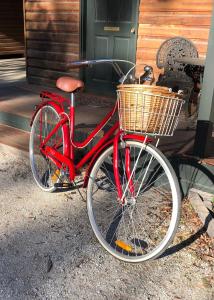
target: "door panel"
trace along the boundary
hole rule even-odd
[[[95,3],[95,20],[97,21],[112,22],[121,22],[126,21],[130,22],[131,19],[132,21],[132,4],[133,0],[107,0],[96,0]]]
[[[129,38],[115,37],[114,41],[114,45],[113,56],[115,57],[119,57],[121,59],[127,59],[129,57],[130,47],[130,40]]]
[[[105,65],[94,66],[90,73],[92,74],[94,83],[98,85],[98,84],[103,83],[108,83],[108,81],[111,81],[111,66],[104,64]],[[94,58],[100,59],[98,58],[108,57],[110,42],[110,41],[109,37],[97,36],[95,37],[95,41]]]
[[[109,58],[129,60],[135,62],[137,32],[138,14],[139,0],[87,0],[87,10],[86,33],[86,58],[90,59]],[[86,71],[86,87],[90,90],[101,90],[104,92],[111,92],[115,87],[115,75],[111,66],[105,65],[98,65]]]

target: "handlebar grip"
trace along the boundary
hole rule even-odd
[[[81,60],[83,61],[73,61],[69,63],[68,64],[68,69],[74,69],[84,67],[88,67],[89,65],[89,61],[85,60]]]
[[[153,74],[153,68],[151,66],[147,65],[144,67],[144,71],[145,73],[140,76],[140,83],[144,83],[144,82],[147,78],[149,75]]]

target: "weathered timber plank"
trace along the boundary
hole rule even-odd
[[[50,32],[46,32],[42,31],[36,32],[30,31],[26,31],[26,38],[32,40],[46,41],[63,42],[79,43],[79,34],[69,33],[59,33],[61,34]]]
[[[160,39],[162,38],[146,38],[140,37],[138,40],[137,46],[138,48],[142,48],[145,50],[150,51],[150,49],[159,49],[160,45],[165,41],[167,37]],[[191,39],[191,40],[194,44],[199,52],[200,53],[206,53],[207,51],[207,40],[197,40]],[[169,35],[168,38],[171,38],[171,35]]]
[[[0,36],[0,42],[1,44],[14,45],[19,46],[23,46],[23,43],[19,41],[15,40],[11,38],[1,38]]]
[[[28,49],[27,52],[27,56],[30,58],[36,58],[50,60],[55,61],[66,62],[74,60],[77,60],[79,56],[78,54],[74,54],[69,52],[69,53],[64,52],[62,53],[56,53],[52,52],[40,51]]]
[[[28,69],[28,75],[31,76],[31,75],[34,76],[42,77],[56,80],[57,79],[62,76],[69,76],[77,78],[78,74],[77,72],[67,71],[61,72],[50,70],[38,68],[34,68],[30,67]]]
[[[60,23],[48,22],[28,22],[27,20],[26,25],[26,30],[44,31],[49,32],[53,32],[74,33],[79,33],[79,23],[63,23],[65,22],[58,24]]]
[[[54,70],[59,71],[66,71],[68,70],[67,63],[65,62],[58,62],[52,61],[47,59],[47,60],[38,59],[28,58],[27,63],[29,68],[30,67],[34,67]],[[73,70],[72,69],[72,74],[74,74],[78,73],[78,69],[76,70],[77,69]]]
[[[51,80],[46,78],[34,76],[28,76],[28,82],[30,83],[39,85],[44,86],[44,85],[51,86],[55,87],[56,84],[54,79]]]
[[[14,49],[15,47],[15,50],[20,51],[24,51],[24,46],[20,46],[14,45],[13,44],[7,45],[8,44],[2,45],[0,43],[0,53],[4,51],[14,51]]]
[[[142,48],[138,48],[138,51],[136,57],[138,59],[142,58],[140,59],[145,60],[152,60],[156,61],[157,50],[155,49],[149,49],[149,52],[148,49]],[[202,56],[206,56],[206,52],[200,52],[200,56],[202,59]]]
[[[159,12],[158,14],[155,12],[150,13],[148,12],[146,13],[144,12],[140,14],[139,21],[140,24],[155,24],[159,25],[163,24],[172,25],[181,25],[194,26],[198,27],[199,26],[210,26],[211,20],[211,14],[205,14],[201,15],[190,13],[192,14],[186,14],[177,12],[175,13],[167,12],[169,13],[163,12]]]
[[[198,1],[194,0],[190,1],[189,0],[183,1],[179,1],[175,0],[165,1],[151,0],[149,1],[141,1],[140,7],[140,11],[149,12],[153,11],[159,12],[163,11],[167,12],[170,11],[191,12],[210,12],[212,9],[212,0],[206,1]]]
[[[158,25],[160,26],[155,25],[141,24],[139,26],[138,32],[139,36],[156,37],[168,37],[170,33],[171,37],[180,36],[192,39],[192,38],[197,39],[208,39],[209,32],[209,28],[203,27],[198,28],[190,26],[186,27],[187,26],[171,25]]]
[[[37,12],[27,12],[25,17],[26,19],[26,21],[54,21],[73,22],[79,22],[80,18],[79,12],[64,13],[43,13],[38,14]]]
[[[23,35],[24,37],[24,29],[23,27],[14,25],[15,26],[4,26],[3,29],[1,29],[3,33],[4,33],[7,37],[9,33],[11,35],[14,36],[17,34],[18,35]]]
[[[24,54],[24,48],[23,50],[15,49],[11,49],[13,50],[8,50],[4,51],[4,50],[0,52],[0,57],[1,55],[16,54]]]
[[[28,11],[47,12],[45,11],[52,12],[64,12],[62,11],[68,12],[79,11],[80,9],[80,5],[79,1],[73,1],[72,3],[62,2],[63,3],[55,2],[43,2],[39,3],[35,2],[31,2],[27,1],[25,5],[25,8],[28,13]]]
[[[7,39],[5,38],[9,39],[12,39],[13,36],[9,36],[5,33],[0,32],[0,40],[2,38],[3,39]],[[15,37],[19,37],[23,35],[22,33],[20,34],[15,34]]]
[[[64,52],[71,52],[75,54],[79,54],[79,46],[78,44],[68,43],[56,43],[49,41],[33,41],[29,40],[28,39],[27,44],[28,49],[40,50],[41,51],[59,52],[63,53]]]

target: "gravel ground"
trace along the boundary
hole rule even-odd
[[[8,147],[0,147],[0,259],[0,299],[144,299],[191,299],[209,300],[214,299],[213,275],[214,267],[213,260],[203,260],[189,247],[182,247],[181,241],[177,238],[175,243],[180,243],[165,254],[173,253],[156,260],[134,265],[121,262],[110,256],[97,242],[90,227],[87,215],[86,204],[76,192],[72,192],[48,194],[40,191],[34,182],[30,170],[28,158],[20,152],[7,151]],[[180,228],[179,237],[186,228],[182,221]],[[186,240],[191,236],[185,236]]]

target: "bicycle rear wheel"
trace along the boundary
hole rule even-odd
[[[38,186],[43,190],[48,192],[52,192],[56,190],[55,184],[60,182],[61,175],[60,171],[57,167],[51,160],[41,153],[40,149],[41,141],[43,141],[60,120],[60,117],[58,113],[55,108],[49,105],[45,105],[39,109],[34,119],[31,129],[29,147],[30,164],[34,178]],[[50,146],[57,145],[57,151],[63,154],[64,152],[64,145],[63,128],[60,128],[50,139],[47,144]]]
[[[117,189],[115,185],[113,166],[113,146],[110,146],[97,160],[91,172],[88,184],[87,197],[87,204],[89,219],[93,230],[98,240],[107,251],[118,259],[129,262],[140,262],[155,258],[161,254],[166,249],[173,238],[176,232],[178,225],[180,213],[180,195],[179,188],[176,176],[169,162],[159,150],[152,145],[148,145],[135,141],[126,141],[125,146],[121,144],[119,148],[119,162],[118,162],[120,178],[125,199],[123,204],[118,200]],[[125,148],[129,147],[132,184],[134,187],[134,193],[127,186],[128,182],[125,167]]]

